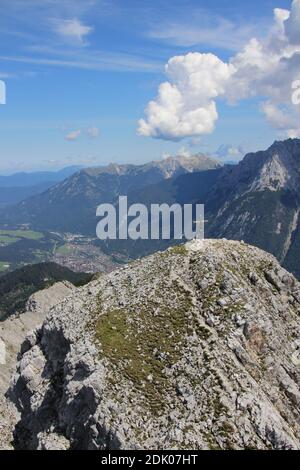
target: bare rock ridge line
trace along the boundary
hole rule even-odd
[[[300,328],[300,283],[281,267],[273,256],[243,243],[221,240],[206,240],[192,242],[143,259],[103,276],[84,287],[72,291],[70,296],[52,308],[43,324],[23,344],[19,362],[9,390],[9,397],[18,409],[21,417],[14,430],[14,447],[21,449],[300,449],[299,413],[300,409],[299,374]]]

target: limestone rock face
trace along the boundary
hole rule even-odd
[[[300,449],[300,388],[300,284],[269,255],[256,248],[237,242],[205,240],[193,242],[149,257],[102,277],[77,291],[51,310],[44,323],[25,341],[9,395],[22,415],[15,429],[15,447],[26,449]]]
[[[206,236],[213,238],[225,238],[246,241],[274,255],[284,267],[300,279],[299,239],[297,235],[300,229],[300,208],[299,204],[300,186],[300,139],[289,139],[282,142],[275,142],[268,150],[247,154],[238,165],[225,167],[205,201],[206,217],[209,221],[206,225]]]
[[[5,394],[9,386],[12,375],[15,371],[18,355],[21,347],[21,352],[30,348],[32,342],[35,341],[35,333],[32,332],[44,321],[46,315],[51,308],[69,295],[75,288],[73,285],[67,282],[59,282],[48,288],[33,294],[28,300],[25,313],[12,315],[0,322],[0,449],[7,449],[11,448],[12,434],[12,430],[15,424],[18,420],[18,415],[13,405],[5,399]]]

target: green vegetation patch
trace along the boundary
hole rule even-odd
[[[29,239],[32,240],[38,240],[44,238],[44,237],[43,233],[30,230],[0,230],[0,239],[2,237],[1,236],[14,237],[18,239],[23,238]]]
[[[174,254],[176,254],[184,256],[188,255],[188,251],[185,245],[181,244],[181,245],[176,246],[172,248],[171,249],[170,251]]]
[[[176,309],[164,298],[164,304],[160,301],[158,292],[158,302],[151,301],[144,305],[137,306],[134,310],[118,309],[107,311],[98,318],[96,325],[96,340],[100,343],[102,355],[113,363],[118,371],[132,382],[135,389],[139,390],[146,398],[147,404],[153,413],[159,413],[165,404],[165,397],[171,393],[169,379],[164,370],[177,363],[182,355],[186,336],[192,333],[193,327],[189,313],[192,307],[190,295],[178,286],[176,286]],[[119,378],[115,376],[116,384]]]
[[[72,247],[69,247],[71,246],[64,244],[66,245],[63,245],[56,249],[56,253],[58,254],[67,255],[71,253],[72,251]]]
[[[10,264],[2,261],[0,261],[0,272],[5,272],[10,266]]]
[[[7,245],[15,243],[21,239],[11,236],[4,235],[0,235],[0,243],[6,245]]]

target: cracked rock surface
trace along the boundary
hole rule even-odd
[[[33,340],[35,333],[31,333],[41,324],[50,308],[66,297],[75,289],[73,285],[67,282],[59,282],[48,288],[33,294],[28,300],[25,312],[13,315],[0,322],[0,449],[12,449],[13,429],[19,418],[18,413],[12,403],[4,398],[7,391],[12,375],[15,371],[18,355],[22,344],[21,352],[29,346]]]
[[[300,284],[270,255],[256,248],[238,242],[214,240],[192,242],[135,262],[119,270],[103,276],[84,287],[73,291],[70,296],[52,309],[41,327],[28,337],[23,345],[19,363],[10,388],[9,397],[18,408],[20,419],[14,430],[14,447],[23,449],[300,449],[299,411],[300,407]]]

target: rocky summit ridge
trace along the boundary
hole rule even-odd
[[[29,336],[23,344],[17,370],[10,387],[9,396],[18,408],[21,418],[14,431],[14,446],[20,449],[284,449],[300,449],[300,395],[299,391],[300,375],[300,283],[281,267],[274,257],[244,243],[222,240],[195,241],[135,262],[77,289],[51,310],[42,326]]]

